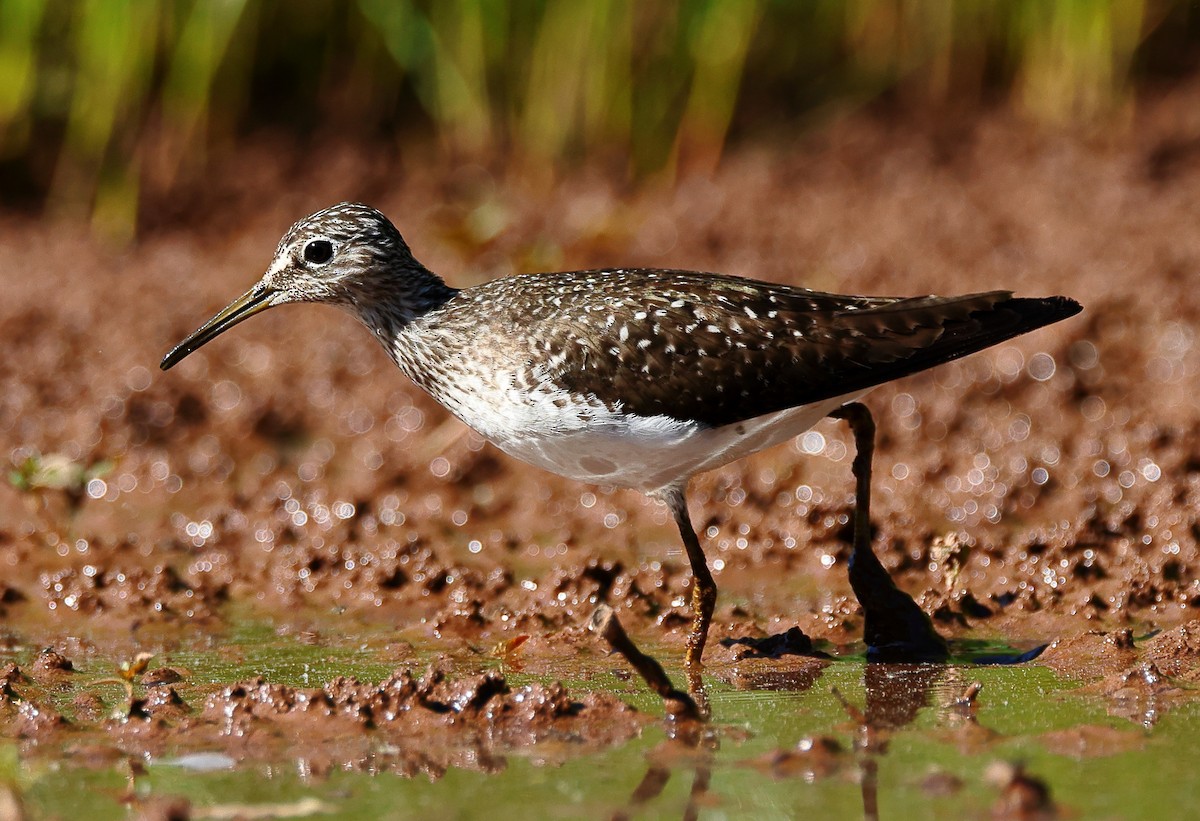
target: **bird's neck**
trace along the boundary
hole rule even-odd
[[[408,328],[430,313],[444,306],[459,291],[447,285],[439,276],[415,262],[414,267],[408,267],[391,277],[382,278],[368,288],[363,288],[356,294],[349,307],[390,353]]]

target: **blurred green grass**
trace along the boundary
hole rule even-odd
[[[1157,52],[1190,53],[1199,38],[1194,4],[1183,0],[682,0],[517,0],[0,0],[0,192],[9,203],[43,204],[55,215],[89,216],[102,232],[125,237],[133,230],[145,187],[166,190],[202,170],[209,153],[264,125],[300,135],[318,133],[354,139],[430,139],[455,156],[505,157],[542,169],[590,160],[620,163],[632,178],[714,168],[729,137],[808,122],[810,118],[892,94],[909,106],[960,107],[1001,95],[1034,121],[1062,124],[1109,123],[1127,110],[1137,80],[1160,60]]]

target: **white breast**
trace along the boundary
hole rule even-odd
[[[650,493],[685,482],[691,477],[788,440],[808,430],[835,409],[864,395],[866,390],[716,428],[706,428],[694,422],[684,422],[663,416],[632,416],[608,409],[598,402],[555,404],[564,397],[541,391],[528,392],[479,383],[450,397],[439,397],[452,412],[507,454],[556,474],[584,482],[632,488]]]

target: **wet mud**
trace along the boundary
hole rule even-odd
[[[304,754],[314,768],[367,759],[361,750],[386,738],[398,773],[495,768],[507,748],[618,745],[658,718],[586,685],[518,684],[460,660],[481,658],[551,683],[578,657],[620,668],[588,624],[598,605],[609,605],[633,638],[671,666],[682,657],[688,624],[686,561],[666,509],[632,492],[580,486],[517,463],[484,443],[406,382],[363,330],[332,310],[289,306],[242,325],[165,376],[155,366],[168,347],[259,276],[279,234],[295,217],[340,198],[366,198],[393,217],[419,258],[459,286],[518,270],[654,265],[721,271],[840,291],[905,294],[1011,289],[1030,295],[1065,293],[1085,303],[1083,315],[967,359],[875,390],[865,398],[878,423],[872,520],[875,551],[899,585],[918,601],[961,659],[981,640],[1021,649],[1050,645],[1034,662],[1086,685],[1117,714],[1144,726],[1192,695],[1200,670],[1200,411],[1197,404],[1200,235],[1194,228],[1200,169],[1186,154],[1162,166],[1163,147],[1196,140],[1200,125],[1172,113],[1196,109],[1200,88],[1178,87],[1143,105],[1126,131],[1109,135],[1038,133],[1004,113],[985,113],[934,131],[892,112],[859,113],[788,142],[735,146],[715,177],[631,190],[612,174],[586,169],[547,188],[487,166],[449,167],[416,153],[341,151],[334,170],[285,163],[269,140],[253,144],[192,198],[192,224],[150,224],[144,240],[126,253],[24,215],[1,215],[0,434],[8,476],[0,491],[0,734],[104,762],[116,751],[216,750],[235,759]],[[830,420],[791,443],[696,479],[689,502],[721,594],[705,659],[708,676],[739,688],[804,690],[818,683],[831,658],[862,652],[863,617],[846,577],[853,532],[852,440],[844,425]],[[378,659],[398,669],[375,684],[340,678],[307,688],[264,680],[193,681],[171,654],[220,644],[246,614],[314,646],[352,624],[395,631]],[[814,737],[809,745],[752,763],[774,777],[840,772],[845,745]],[[997,774],[999,817],[1036,817],[1054,807],[1020,771]],[[1082,726],[1044,741],[1082,754],[1129,743]],[[100,685],[93,671],[154,652],[156,669]],[[929,701],[883,708],[863,726],[898,726]],[[486,208],[503,219],[500,233],[473,233],[471,216]],[[988,745],[964,712],[959,744]],[[935,773],[930,792],[955,789]],[[430,653],[456,661],[428,669]]]
[[[437,665],[418,675],[404,669],[373,685],[342,676],[317,687],[293,687],[256,678],[208,689],[207,695],[176,674],[198,698],[190,704],[162,675],[149,676],[123,693],[114,679],[78,681],[40,674],[37,661],[28,675],[14,664],[1,671],[0,726],[4,735],[35,744],[62,745],[102,764],[128,757],[160,757],[190,748],[227,756],[233,761],[299,760],[315,771],[353,767],[413,775],[419,772],[435,777],[451,766],[497,772],[505,766],[503,751],[540,744],[541,748],[612,745],[633,738],[648,719],[612,694],[596,692],[574,697],[560,684],[511,686],[498,671],[453,678]],[[66,702],[65,714],[54,705]]]

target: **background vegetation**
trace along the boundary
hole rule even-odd
[[[117,234],[133,229],[144,189],[166,190],[203,172],[206,159],[255,129],[274,128],[301,138],[317,134],[359,140],[431,139],[455,155],[504,156],[543,167],[594,159],[620,163],[633,177],[715,165],[729,136],[792,128],[836,110],[888,95],[903,104],[934,109],[1000,99],[1037,122],[1092,126],[1121,121],[1139,80],[1188,70],[1200,33],[1194,4],[1183,0],[731,0],[577,0],[355,0],[0,0],[0,193],[10,206],[47,207],[53,214],[88,215]]]

